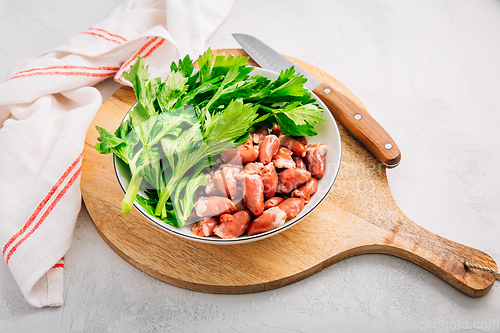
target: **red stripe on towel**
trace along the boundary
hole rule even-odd
[[[153,47],[149,50],[149,52],[144,55],[143,58],[144,59],[150,56],[152,53],[153,52],[160,46],[165,42],[165,39],[161,38],[161,40]]]
[[[56,71],[54,72],[38,72],[22,74],[13,76],[8,80],[12,79],[26,77],[33,76],[52,75],[73,76],[79,76],[94,77],[98,78],[112,76],[116,73],[116,71],[111,72],[113,73],[100,73],[78,72],[62,72]]]
[[[136,54],[135,56],[130,59],[129,60],[129,61],[122,66],[122,68],[126,68],[131,62],[135,60],[137,55],[141,55],[142,52],[154,42],[159,38],[157,37],[155,37],[148,41]]]
[[[122,65],[121,69],[123,70],[118,77],[115,77],[115,80],[120,80],[122,77],[123,79],[123,71],[135,60],[136,60],[137,55],[139,55],[142,57],[141,53],[145,51],[150,45],[159,39],[159,37],[155,37],[151,39],[132,57],[123,65]]]
[[[57,190],[58,188],[71,172],[79,162],[83,155],[83,151],[75,160],[66,170],[56,183],[51,189],[45,197],[40,203],[35,210],[21,230],[20,230],[13,236],[9,240],[5,245],[2,250],[2,255],[4,255],[8,247],[21,235],[29,228],[37,216],[46,204]]]
[[[118,38],[124,41],[125,42],[127,42],[127,39],[119,35],[111,33],[108,31],[103,29],[97,28],[90,28],[86,30],[93,30],[103,32],[109,35],[110,36]]]
[[[112,67],[108,66],[96,67],[85,66],[67,65],[61,65],[59,66],[52,66],[41,68],[36,68],[24,70],[18,72],[13,76],[18,76],[19,74],[31,72],[36,71],[43,71],[53,69],[84,69],[100,71],[103,70],[111,71],[115,71],[119,70],[119,67]]]
[[[100,37],[108,41],[113,42],[118,44],[122,44],[122,41],[118,41],[114,39],[109,38],[103,35],[103,34],[92,32],[86,31],[82,31],[84,32],[80,32],[77,34],[86,34],[94,36]]]
[[[64,268],[64,256],[51,268],[57,268],[59,267]]]
[[[6,263],[8,264],[10,259],[12,255],[23,242],[32,235],[34,231],[38,228],[47,217],[67,191],[73,184],[81,173],[81,165],[62,190],[44,213],[43,215],[31,230],[11,248],[6,258]]]

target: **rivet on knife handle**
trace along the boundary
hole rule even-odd
[[[325,83],[322,83],[312,90],[325,104],[330,110],[335,119],[340,122],[369,150],[388,168],[396,167],[399,163],[401,158],[400,150],[394,141],[378,122],[366,111],[336,89]]]

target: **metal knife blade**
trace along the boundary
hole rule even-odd
[[[378,122],[363,108],[346,96],[336,88],[317,79],[309,73],[292,62],[256,38],[245,34],[231,34],[252,59],[256,61],[261,67],[277,72],[279,72],[294,65],[296,71],[309,80],[304,85],[312,91],[325,103],[336,120],[340,122],[369,150],[375,155],[379,161],[389,168],[395,167],[399,164],[401,157],[400,150],[394,141]]]

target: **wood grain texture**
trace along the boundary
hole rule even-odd
[[[323,202],[309,215],[294,226],[277,235],[257,242],[234,245],[218,245],[204,244],[182,239],[172,235],[148,221],[134,209],[127,216],[120,213],[123,193],[116,179],[111,155],[101,155],[93,148],[98,136],[95,125],[111,129],[116,128],[135,100],[132,88],[122,87],[102,105],[87,133],[83,160],[81,188],[84,201],[97,230],[109,246],[125,260],[142,271],[158,279],[179,287],[205,292],[220,293],[246,293],[272,289],[295,282],[347,257],[367,253],[384,253],[401,257],[425,268],[467,295],[475,297],[484,295],[490,290],[494,282],[493,276],[486,272],[465,270],[463,263],[467,261],[497,270],[496,262],[488,255],[480,251],[449,240],[428,231],[411,221],[398,207],[391,195],[384,166],[339,124],[342,140],[342,161],[338,177],[332,189]],[[366,111],[363,105],[345,86],[323,71],[297,59],[288,57],[295,63],[309,71],[320,80],[335,88]],[[215,51],[220,52],[247,55],[241,49],[229,49]],[[256,65],[251,59],[249,64]]]
[[[388,168],[396,167],[400,163],[401,155],[399,148],[393,139],[377,121],[362,107],[346,96],[339,90],[325,83],[322,83],[312,90],[325,104],[330,110],[335,119],[339,122],[370,151]]]

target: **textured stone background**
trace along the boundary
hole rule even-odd
[[[500,262],[500,178],[498,174],[500,163],[500,93],[500,0],[455,1],[451,0],[402,1],[392,0],[298,1],[237,0],[231,14],[206,45],[215,48],[239,47],[229,34],[236,32],[254,35],[284,53],[306,61],[326,71],[349,87],[398,143],[403,155],[401,166],[388,171],[391,190],[396,201],[405,213],[418,224],[444,237],[483,250]],[[26,303],[5,264],[0,263],[0,332],[265,332],[387,332],[500,332],[500,290],[497,282],[486,296],[476,299],[465,296],[432,274],[409,262],[386,255],[364,255],[347,259],[293,285],[266,292],[243,295],[213,295],[184,290],[158,281],[130,266],[110,249],[95,230],[84,207],[80,214],[72,245],[65,258],[65,305],[58,308],[35,309]],[[61,44],[70,36],[105,18],[121,1],[3,0],[0,4],[0,80],[6,80],[15,65]],[[103,87],[110,91],[117,86],[109,84]]]

